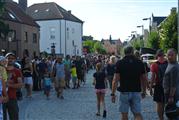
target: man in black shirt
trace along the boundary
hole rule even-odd
[[[112,102],[115,102],[115,92],[117,88],[117,84],[119,79],[120,87],[119,86],[120,95],[120,111],[122,115],[122,120],[128,120],[128,114],[129,108],[130,108],[136,120],[142,120],[141,109],[141,90],[142,92],[142,96],[144,99],[146,92],[146,78],[144,65],[141,60],[138,60],[134,55],[134,51],[133,47],[128,47],[124,49],[125,55],[125,57],[121,60],[116,63],[116,70],[113,81],[112,90],[112,95],[111,93],[112,98]]]

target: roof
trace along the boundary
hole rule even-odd
[[[5,11],[1,17],[2,19],[11,21],[16,22],[23,24],[26,24],[27,25],[39,27],[39,25],[32,19],[34,18],[32,18],[28,15],[21,9],[17,3],[13,2],[6,2],[4,6],[5,7]]]
[[[157,26],[161,24],[160,23],[166,19],[168,17],[153,17],[153,22],[156,22],[157,24]]]
[[[27,13],[37,21],[44,20],[52,20],[61,19],[77,22],[82,23],[84,22],[70,13],[72,12],[65,10],[65,9],[61,7],[57,4],[53,2],[48,2],[50,3],[43,3],[35,4],[27,8]]]

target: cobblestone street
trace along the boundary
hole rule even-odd
[[[46,98],[44,94],[43,96],[43,92],[34,92],[33,98],[31,100],[26,98],[23,98],[23,100],[19,102],[20,110],[20,120],[100,120],[104,119],[102,117],[98,117],[95,115],[96,111],[96,98],[94,88],[92,85],[92,75],[94,71],[89,71],[88,75],[87,76],[87,83],[79,89],[69,89],[65,90],[64,96],[65,100],[61,100],[57,98],[54,90],[52,90],[50,98],[50,100],[46,100]],[[154,103],[152,102],[152,98],[148,95],[142,102],[143,108],[143,112],[144,120],[157,120],[157,115],[155,111]],[[120,118],[118,110],[119,106],[117,101],[115,104],[111,103],[110,96],[111,91],[110,93],[109,89],[106,96],[107,116],[106,120],[119,120]],[[133,120],[133,116],[130,112],[130,120]]]

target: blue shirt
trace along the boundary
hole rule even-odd
[[[55,67],[56,71],[56,77],[60,78],[64,78],[65,77],[64,64],[62,63],[56,63]]]

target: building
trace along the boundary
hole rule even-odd
[[[0,37],[0,48],[1,52],[14,52],[18,57],[22,58],[23,56],[23,52],[24,50],[28,50],[30,55],[30,57],[38,56],[39,54],[39,32],[40,28],[38,24],[29,16],[27,15],[23,9],[23,8],[20,7],[21,5],[12,1],[13,0],[7,0],[4,6],[5,7],[5,11],[0,18],[1,19],[2,19],[5,24],[9,25],[9,29],[10,31],[6,37]],[[26,6],[27,8],[27,4],[26,5],[23,3],[25,2],[27,3],[27,0],[19,0],[19,4],[20,3]],[[25,7],[24,8],[25,10]]]
[[[154,16],[152,13],[151,22],[151,31],[157,31],[158,30],[158,26],[168,17],[162,16]]]
[[[57,4],[53,2],[49,2],[51,3],[43,3],[35,4],[31,6],[27,9],[27,13],[32,17],[34,18],[34,19],[40,26],[40,52],[46,51],[47,53],[65,55],[82,55],[82,45],[83,25],[83,21],[72,15],[71,11],[68,11],[64,9]]]
[[[106,50],[108,54],[113,54],[113,53],[117,55],[121,54],[120,53],[120,48],[122,47],[122,43],[120,39],[115,40],[109,39],[104,40],[106,39],[102,39],[101,42]]]

